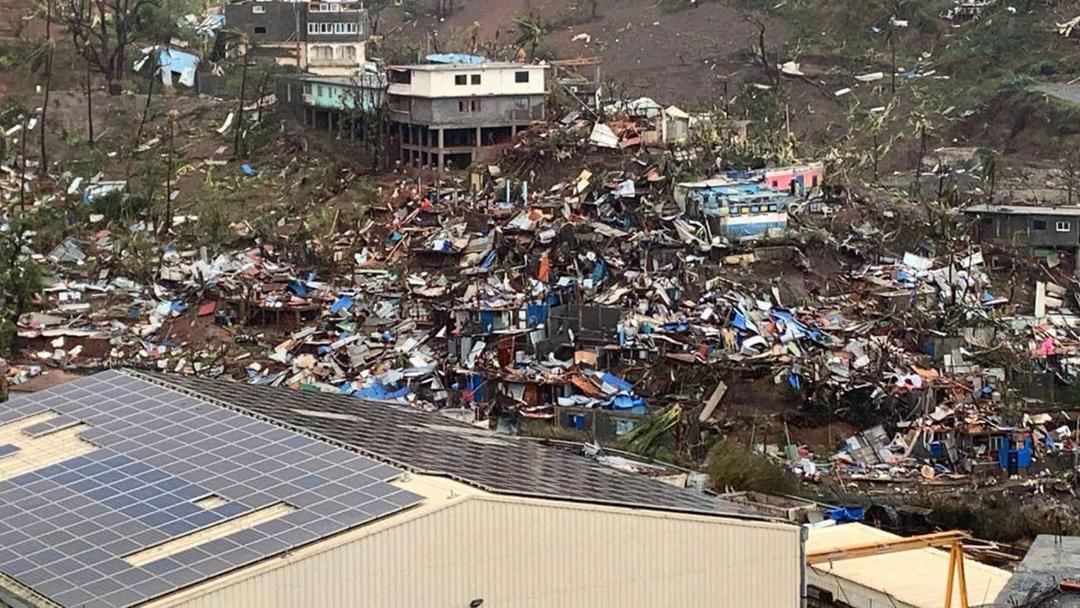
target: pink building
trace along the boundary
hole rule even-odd
[[[821,185],[824,175],[824,164],[819,162],[809,164],[765,169],[765,184],[775,189],[787,191],[794,195],[804,196],[811,190]]]

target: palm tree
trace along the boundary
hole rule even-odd
[[[535,15],[531,14],[527,16],[520,16],[515,18],[513,22],[518,31],[518,35],[515,41],[515,45],[520,48],[529,47],[530,51],[529,55],[531,59],[536,59],[536,50],[543,40],[547,32],[547,27]]]

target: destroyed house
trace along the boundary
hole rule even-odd
[[[366,43],[368,35],[368,13],[360,2],[341,0],[303,1],[268,0],[238,0],[225,5],[225,19],[227,27],[242,32],[259,53],[272,55],[278,64],[294,66],[323,75],[347,75],[356,72],[366,61]]]
[[[984,205],[969,206],[964,212],[976,220],[974,233],[980,243],[995,245],[1005,248],[1018,250],[1031,257],[1047,257],[1056,253],[1066,253],[1072,255],[1080,255],[1080,206],[1068,207],[1051,207],[1012,205]]]
[[[508,146],[517,133],[545,116],[545,66],[515,63],[484,62],[480,63],[438,63],[390,67],[389,72],[388,103],[392,125],[391,133],[401,161],[414,165],[462,169],[475,162],[491,158]]]
[[[386,81],[384,74],[365,72],[350,76],[324,76],[308,74],[279,77],[277,81],[277,98],[287,106],[308,127],[336,132],[346,133],[352,136],[363,135],[365,117],[378,110],[385,102]]]
[[[755,181],[735,181],[722,178],[700,182],[681,183],[676,185],[676,201],[689,218],[705,220],[712,233],[736,239],[760,237],[786,230],[788,219],[788,206],[794,200],[791,195]]]
[[[599,107],[601,98],[602,87],[601,70],[602,59],[598,57],[588,57],[553,61],[549,64],[554,68],[553,78],[559,86],[581,101],[593,107]]]
[[[540,442],[492,434],[443,416],[342,395],[296,391],[222,381],[113,370],[0,403],[0,605],[24,608],[315,607],[321,608],[423,606],[545,606],[582,602],[600,608],[657,606],[677,597],[681,606],[710,606],[718,592],[741,607],[766,608],[798,604],[801,572],[799,527],[769,519],[746,507],[609,466],[596,459]],[[648,555],[629,560],[626,549],[641,545],[670,556],[661,568]],[[730,564],[701,568],[719,548],[736,557]],[[589,559],[565,560],[585,548]]]

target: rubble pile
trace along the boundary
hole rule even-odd
[[[747,127],[639,100],[611,110],[616,117],[602,120],[577,114],[524,131],[504,157],[459,178],[397,173],[381,182],[378,200],[364,209],[364,221],[319,236],[296,230],[272,242],[255,236],[244,221],[229,227],[243,247],[214,251],[159,236],[140,223],[130,227],[154,243],[152,274],[137,280],[123,269],[114,226],[66,238],[49,251],[27,253],[48,270],[41,301],[18,318],[16,337],[21,355],[6,373],[16,386],[49,368],[77,371],[123,365],[340,393],[444,412],[486,426],[534,419],[608,440],[632,432],[651,414],[679,406],[705,426],[725,424],[725,398],[744,378],[762,379],[790,404],[849,421],[864,430],[844,440],[836,452],[791,442],[782,450],[761,445],[809,480],[832,474],[844,480],[942,482],[972,474],[989,463],[1010,470],[1029,469],[1036,460],[1072,450],[1074,418],[1050,412],[1012,421],[1008,409],[1022,392],[1018,372],[1062,386],[1073,384],[1080,338],[1068,298],[1074,285],[1058,266],[1042,269],[1032,307],[1020,304],[976,239],[965,237],[908,251],[889,251],[887,237],[902,220],[891,207],[844,208],[847,200],[828,197],[824,163],[732,168],[718,165],[686,182],[675,179],[699,159],[745,143]],[[126,184],[95,179],[83,198],[123,194]],[[555,163],[564,180],[544,180],[537,172]],[[176,215],[173,227],[204,221],[193,215]],[[77,197],[83,178],[72,177],[67,192]],[[603,159],[566,169],[581,157]],[[287,216],[276,223],[280,228],[301,220]]]

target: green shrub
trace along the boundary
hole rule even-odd
[[[792,494],[797,492],[798,484],[779,466],[753,453],[737,442],[729,440],[724,440],[716,443],[710,450],[707,458],[706,471],[717,490],[753,491],[774,494]]]

